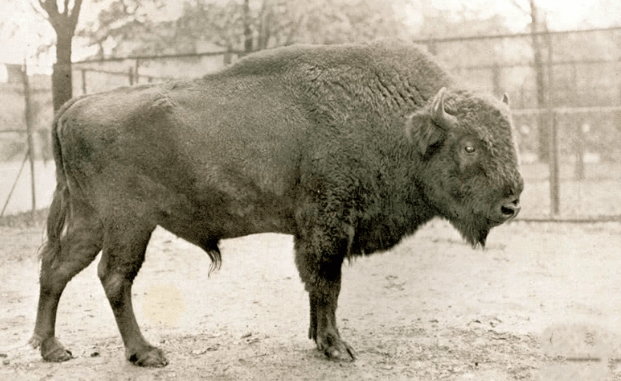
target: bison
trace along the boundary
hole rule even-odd
[[[472,246],[484,245],[491,228],[517,216],[523,184],[514,142],[507,98],[501,100],[469,90],[454,79],[426,53],[408,42],[382,41],[372,43],[331,46],[293,46],[251,54],[223,70],[192,80],[134,86],[72,99],[59,110],[52,125],[52,136],[57,185],[47,221],[47,241],[41,251],[40,294],[32,345],[39,348],[44,361],[66,361],[73,356],[55,337],[55,320],[60,296],[68,281],[102,253],[97,272],[111,306],[124,343],[126,359],[137,365],[155,367],[168,365],[162,350],[151,345],[142,335],[132,308],[131,286],[143,262],[151,234],[158,225],[205,250],[216,269],[221,263],[219,240],[265,232],[293,234],[296,265],[310,299],[310,337],[327,357],[347,360],[356,358],[353,350],[340,336],[335,318],[341,283],[341,266],[345,258],[388,250],[434,217],[446,218]]]

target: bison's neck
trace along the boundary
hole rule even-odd
[[[407,141],[402,140],[398,142],[392,142],[391,148],[381,153],[381,158],[377,166],[369,165],[369,172],[373,177],[373,190],[369,192],[368,202],[364,206],[364,211],[359,214],[358,225],[356,233],[356,241],[360,252],[369,253],[390,249],[405,237],[414,233],[419,227],[438,215],[438,211],[426,200],[419,186],[420,161],[417,154],[410,149]]]
[[[375,252],[389,250],[399,243],[403,238],[412,234],[421,226],[436,215],[428,208],[421,208],[418,213],[381,214],[371,218],[362,219],[359,223],[355,238],[354,252],[359,253],[370,254]],[[410,208],[406,205],[405,208]]]

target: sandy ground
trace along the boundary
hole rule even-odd
[[[621,280],[621,225],[617,223],[580,225],[515,222],[492,230],[486,250],[474,250],[465,244],[450,225],[435,220],[390,252],[359,258],[345,266],[338,315],[342,336],[358,351],[356,362],[336,362],[325,359],[307,338],[308,302],[293,262],[291,236],[264,234],[222,242],[223,268],[208,278],[209,258],[198,249],[162,230],[156,231],[134,288],[135,311],[146,338],[164,350],[171,364],[163,369],[144,369],[132,366],[124,360],[122,343],[96,273],[96,262],[76,277],[65,290],[58,313],[57,335],[77,358],[62,364],[46,363],[26,344],[33,330],[38,292],[36,251],[42,240],[43,227],[19,228],[0,228],[0,306],[0,380],[316,380],[320,379],[381,380],[621,380]]]

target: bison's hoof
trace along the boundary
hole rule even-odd
[[[127,353],[127,359],[135,365],[146,367],[164,367],[168,365],[168,361],[165,357],[163,353],[160,349],[153,347],[149,347],[144,350],[133,354]]]
[[[324,352],[324,353],[328,358],[333,360],[348,361],[353,361],[356,359],[355,352],[351,346],[344,341],[338,339],[336,340],[330,340],[332,344],[328,345],[318,343],[317,345],[319,350]]]
[[[64,346],[54,337],[50,337],[43,340],[36,335],[32,337],[29,343],[35,348],[40,346],[41,355],[44,360],[48,362],[62,362],[67,361],[73,358],[72,353],[64,348]]]

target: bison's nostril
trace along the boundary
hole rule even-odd
[[[515,217],[517,215],[521,208],[519,204],[519,200],[514,200],[501,206],[501,213],[503,217],[503,218],[507,219]]]

